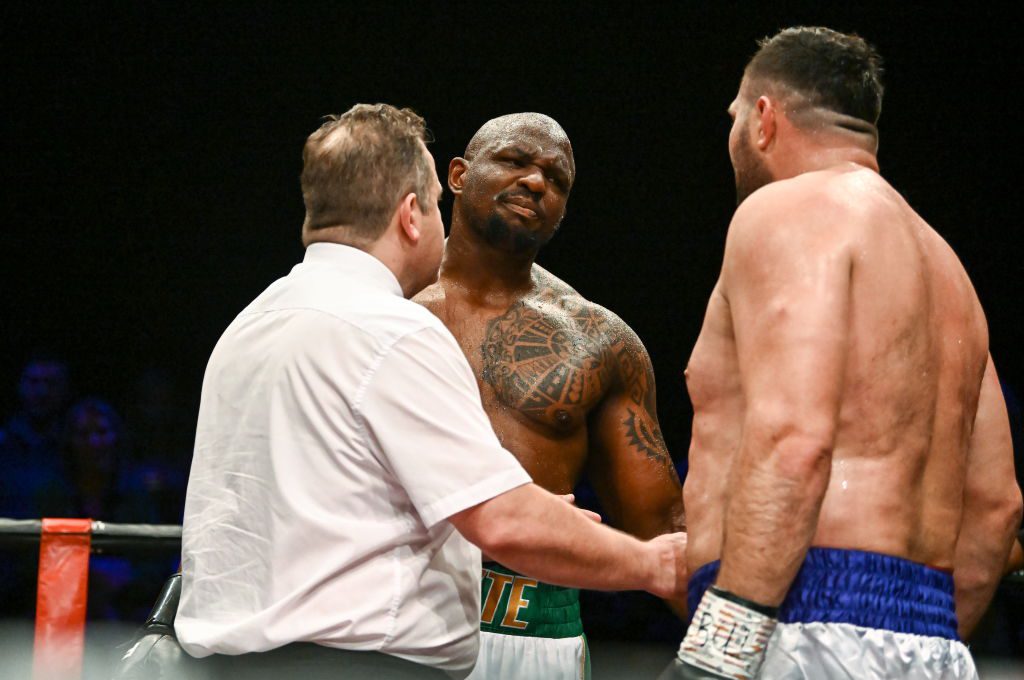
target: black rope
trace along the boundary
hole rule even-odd
[[[182,529],[180,525],[169,525],[110,523],[99,521],[92,521],[91,551],[100,554],[112,553],[163,552],[180,551]],[[0,548],[19,547],[34,547],[38,546],[42,529],[42,520],[19,520],[0,518]],[[1007,575],[1004,579],[1004,583],[1016,586],[1024,585],[1024,570]]]
[[[180,551],[182,526],[176,525],[134,524],[93,521],[90,542],[92,552],[100,554],[114,553],[118,554],[148,552],[171,552]],[[42,529],[42,520],[20,520],[0,518],[0,548],[19,547],[32,548],[38,546]]]

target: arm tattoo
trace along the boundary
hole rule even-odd
[[[651,459],[663,464],[671,465],[666,446],[660,429],[655,425],[646,423],[642,420],[638,420],[636,411],[631,408],[627,408],[628,415],[622,422],[626,426],[630,444],[637,450]]]
[[[637,409],[627,407],[627,416],[621,423],[626,426],[628,439],[632,447],[649,458],[674,469],[662,434],[657,424],[656,404],[653,371],[648,360],[642,354],[642,348],[628,341],[631,336],[624,336],[615,353],[623,388]]]
[[[621,378],[631,400],[635,405],[643,407],[651,413],[655,410],[649,372],[635,350],[621,345],[616,354],[618,361]]]

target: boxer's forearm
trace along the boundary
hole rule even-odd
[[[1005,403],[993,361],[990,356],[984,374],[968,450],[961,523],[954,558],[954,581],[956,589],[956,606],[961,638],[969,636],[986,609],[1005,569],[1014,533],[1019,526],[1021,514],[1021,492],[1015,480],[1012,438]]]
[[[726,513],[721,567],[716,585],[746,599],[769,606],[779,606],[801,564],[815,532],[819,511],[830,476],[831,442],[828,437],[793,435],[783,438],[757,437],[755,432],[741,444],[739,465]]]
[[[686,591],[682,548],[668,540],[642,541],[593,521],[557,497],[532,484],[520,487],[453,516],[449,519],[466,538],[477,545],[491,558],[516,571],[556,585],[603,590],[646,590],[662,597],[675,597]]]
[[[1021,509],[1020,493],[1008,495],[1003,503],[995,504],[983,511],[972,507],[966,511],[956,549],[954,568],[955,598],[959,633],[961,638],[968,639],[987,608],[1003,575],[1014,540],[1016,530],[1020,523]]]
[[[958,626],[958,635],[963,640],[970,640],[975,628],[987,609],[998,585],[998,579],[986,578],[986,574],[980,573],[965,579],[961,579],[956,582],[955,597],[955,606]]]

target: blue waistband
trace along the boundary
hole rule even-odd
[[[833,622],[904,633],[958,640],[953,580],[950,574],[905,559],[871,552],[826,548],[811,548],[779,610],[779,622],[787,623]],[[691,616],[707,589],[717,577],[720,562],[716,561],[698,568],[689,580],[688,607]]]

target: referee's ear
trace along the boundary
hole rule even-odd
[[[404,240],[408,240],[413,246],[419,242],[421,235],[422,206],[420,206],[415,192],[410,192],[402,198],[396,211],[396,216],[400,232]]]

